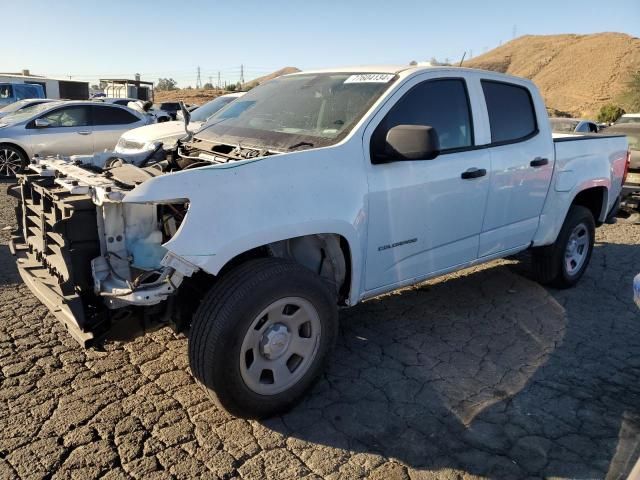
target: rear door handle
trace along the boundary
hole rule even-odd
[[[461,178],[464,179],[473,179],[481,177],[486,175],[486,169],[471,168],[461,174]]]
[[[78,131],[77,133],[81,135],[90,135],[91,133],[91,131]]]
[[[530,164],[531,167],[540,167],[548,164],[549,162],[547,158],[545,158],[537,157],[531,161]]]

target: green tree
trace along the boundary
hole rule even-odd
[[[232,92],[236,90],[236,84],[229,84],[228,86],[227,84],[226,90],[228,91],[232,91]]]
[[[627,83],[625,93],[621,97],[622,102],[629,111],[636,112],[640,112],[640,71],[633,73],[630,79]]]
[[[214,88],[213,84],[211,83],[205,83],[203,87],[206,90],[213,90]]]
[[[177,90],[177,83],[174,79],[170,78],[159,78],[156,88],[156,90],[161,91]]]
[[[625,113],[625,110],[620,107],[620,106],[612,104],[607,104],[602,106],[597,116],[597,120],[600,122],[612,123],[616,121],[619,117]]]

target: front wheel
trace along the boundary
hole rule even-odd
[[[322,371],[327,354],[333,345],[337,332],[337,312],[335,296],[320,277],[306,268],[294,263],[278,259],[260,259],[248,262],[230,272],[217,283],[207,295],[195,314],[189,337],[189,359],[194,376],[203,384],[214,401],[231,413],[239,417],[262,418],[288,410],[307,390]]]
[[[16,174],[22,173],[26,167],[27,163],[27,157],[21,150],[11,145],[0,145],[0,178],[11,178],[16,176]]]
[[[570,209],[555,243],[548,246],[535,248],[533,252],[533,265],[539,281],[557,288],[568,288],[574,286],[583,275],[591,258],[595,237],[595,223],[591,211],[583,206],[573,205]]]

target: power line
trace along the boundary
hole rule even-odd
[[[201,70],[199,65],[197,68],[197,74],[196,87],[194,88],[198,89],[202,88],[201,75]]]

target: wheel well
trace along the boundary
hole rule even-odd
[[[23,148],[16,144],[8,142],[0,142],[0,147],[5,146],[9,146],[16,149],[17,150],[23,154],[27,162],[29,162],[29,158],[26,152]]]
[[[586,207],[591,211],[596,224],[600,224],[600,219],[602,211],[605,207],[604,203],[606,198],[606,187],[593,187],[582,191],[577,194],[572,203],[572,205],[578,205]]]
[[[225,275],[228,271],[251,259],[269,257],[283,258],[292,260],[312,270],[326,280],[336,292],[339,304],[344,304],[349,297],[352,271],[351,264],[351,254],[348,242],[343,236],[336,234],[313,234],[304,236],[286,239],[260,246],[240,254],[228,261],[219,272],[218,277]]]

